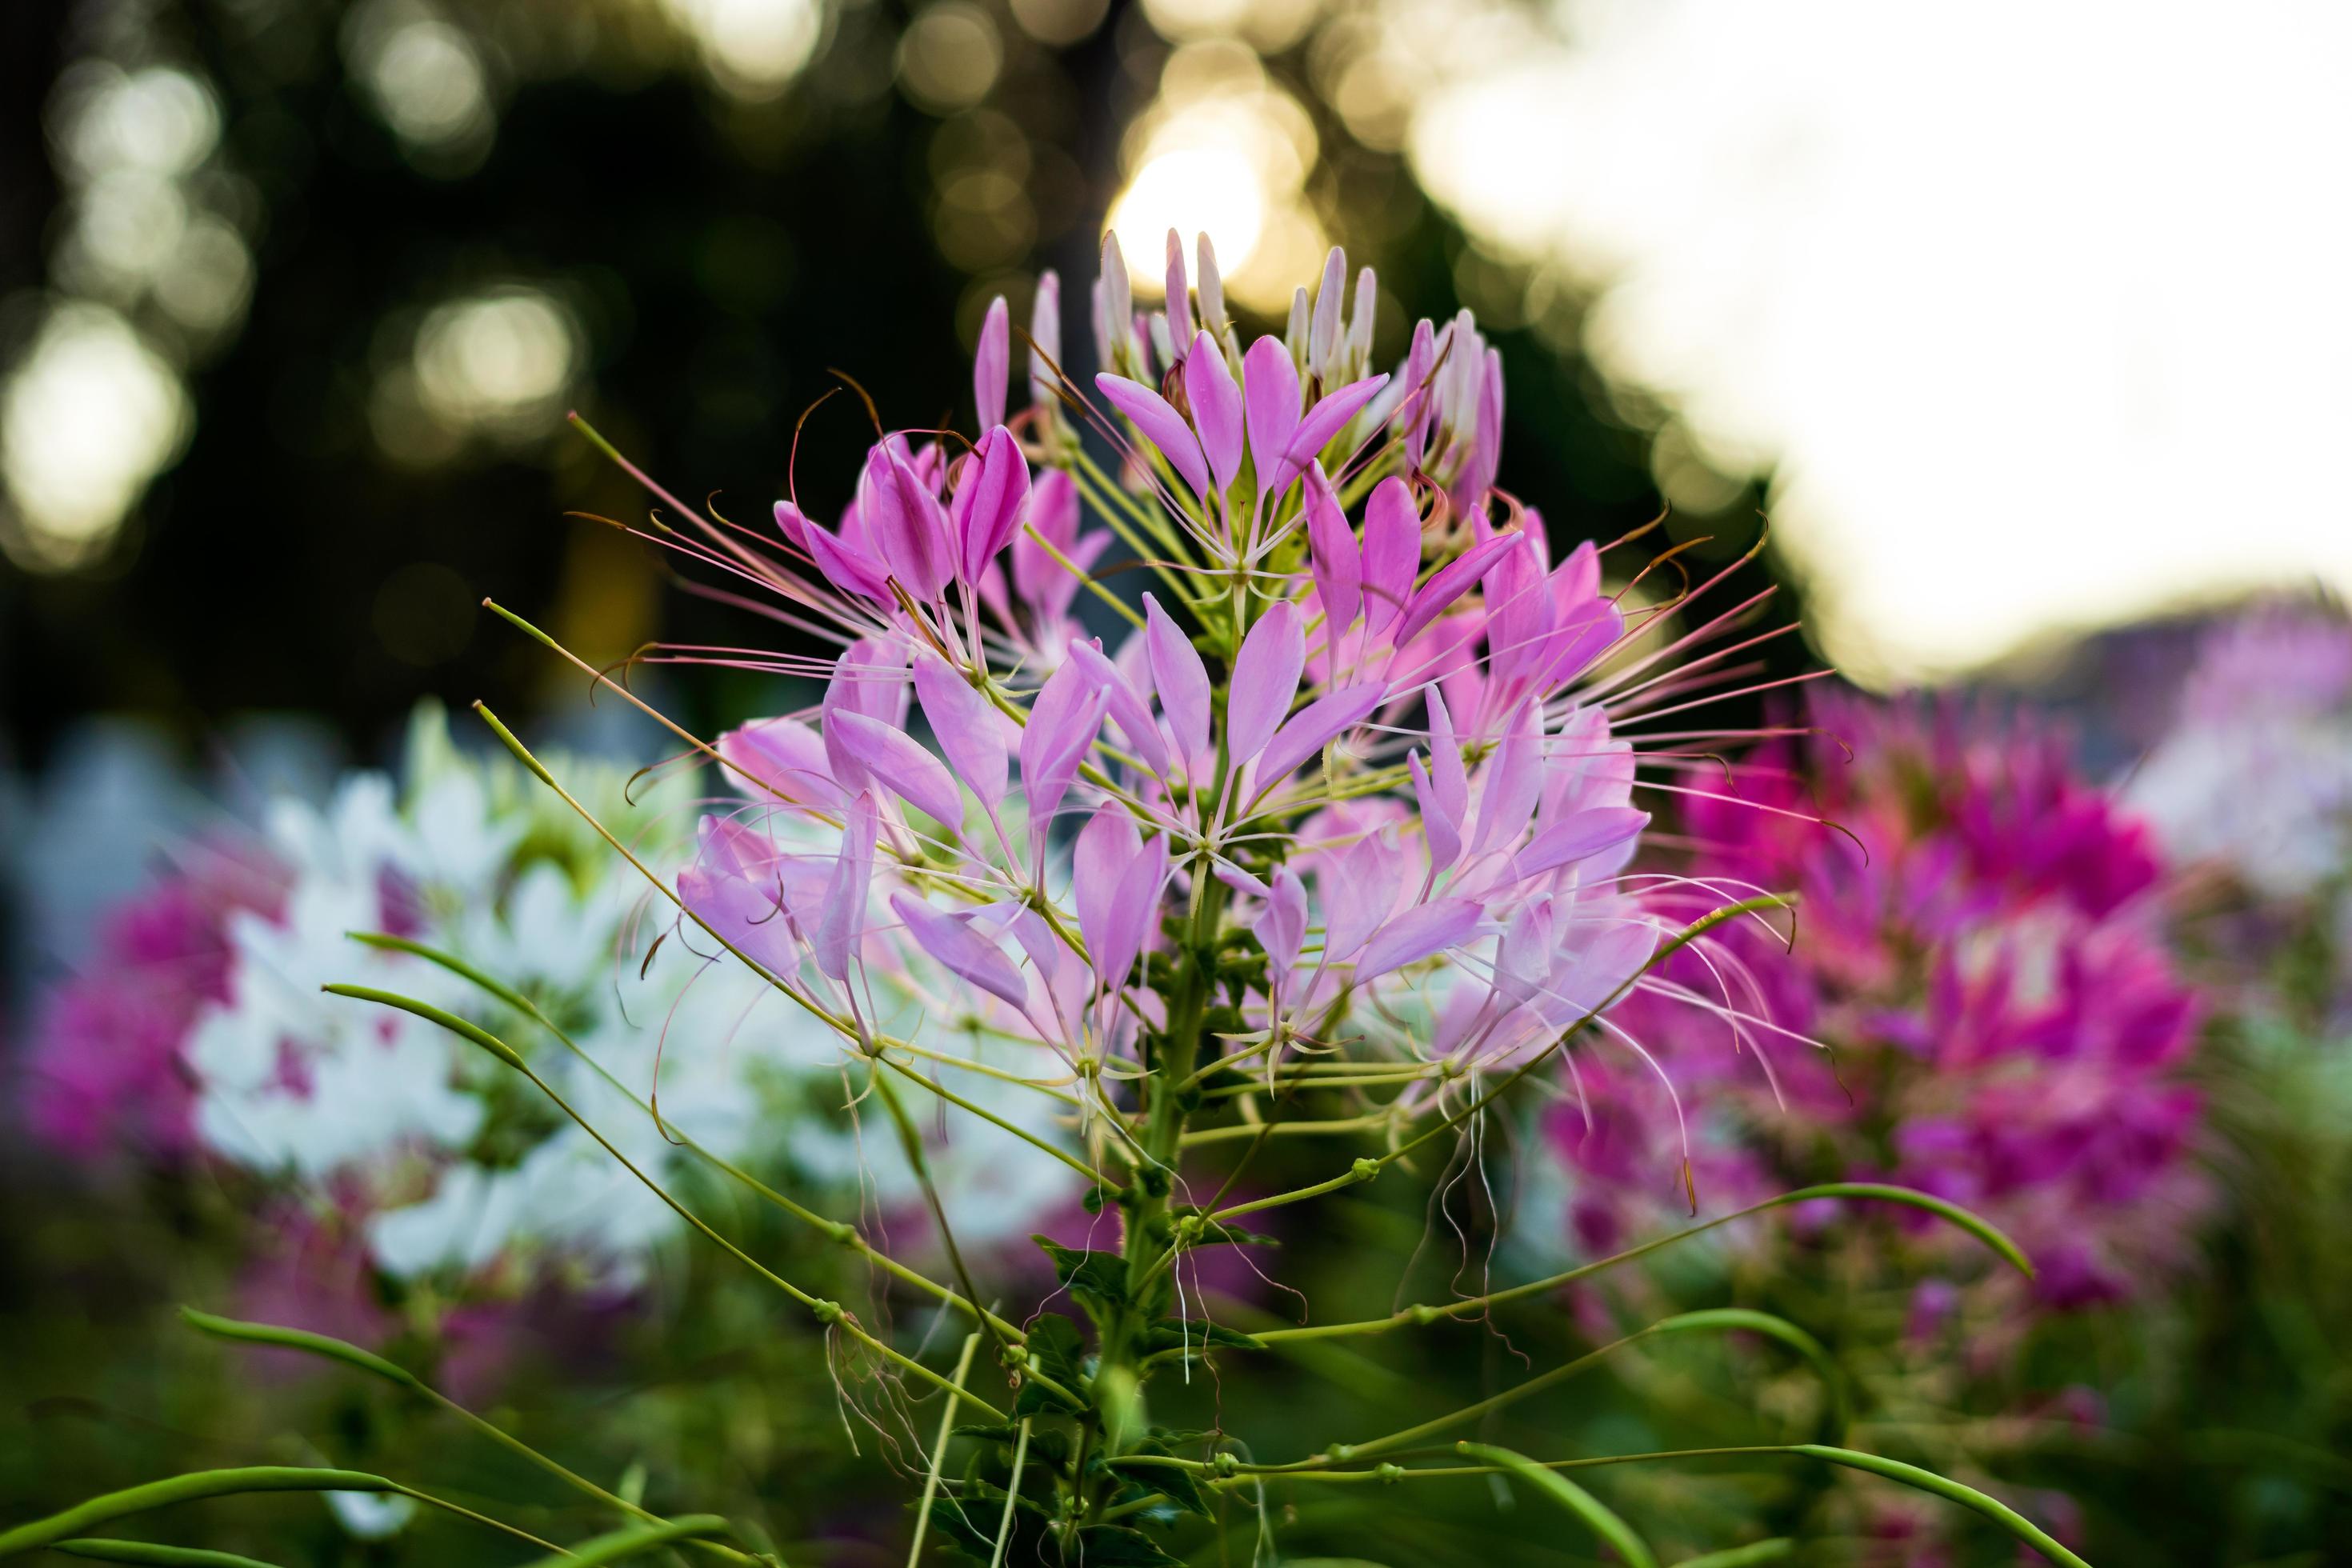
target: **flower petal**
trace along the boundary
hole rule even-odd
[[[1154,390],[1125,377],[1103,372],[1095,378],[1098,391],[1127,416],[1141,434],[1164,457],[1198,499],[1204,497],[1209,487],[1209,472],[1198,440],[1181,415]]]
[[[963,813],[962,795],[953,773],[931,752],[904,731],[856,712],[840,712],[829,718],[828,728],[878,782],[953,833],[961,828]]]
[[[1219,492],[1230,486],[1238,473],[1244,450],[1244,405],[1241,390],[1216,343],[1205,330],[1195,335],[1183,366],[1185,393],[1201,444]]]
[[[1370,715],[1385,700],[1385,683],[1373,680],[1319,697],[1284,722],[1267,744],[1257,770],[1258,788],[1262,791],[1279,783],[1339,735]]]
[[[1360,984],[1468,941],[1483,921],[1483,908],[1474,900],[1447,898],[1412,909],[1390,921],[1372,936],[1356,963],[1355,978]]]
[[[1278,339],[1262,335],[1247,352],[1244,359],[1243,384],[1246,412],[1247,443],[1255,468],[1259,499],[1286,487],[1289,479],[1278,471],[1300,420],[1300,384],[1289,349]]]
[[[1190,769],[1199,766],[1211,742],[1212,685],[1200,653],[1148,591],[1142,595],[1147,616],[1147,647],[1155,691],[1175,743]]]
[[[915,689],[927,721],[955,774],[992,810],[1000,807],[1008,791],[1007,720],[962,675],[936,655],[926,651],[916,658]]]
[[[1287,599],[1276,602],[1248,631],[1234,664],[1227,704],[1227,751],[1230,765],[1237,768],[1261,752],[1284,720],[1296,695],[1305,659],[1304,636],[1296,606]]]
[[[993,299],[984,318],[975,352],[973,378],[979,429],[986,431],[1004,423],[1010,368],[1009,308],[1003,295]]]
[[[1017,1009],[1025,1008],[1028,990],[1017,968],[1001,949],[954,914],[936,910],[908,891],[893,892],[889,904],[920,948],[958,977],[992,994]]]

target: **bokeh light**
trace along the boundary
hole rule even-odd
[[[1127,181],[1110,208],[1108,225],[1129,258],[1138,293],[1157,294],[1166,233],[1206,232],[1214,246],[1229,296],[1260,311],[1281,311],[1297,278],[1312,275],[1328,242],[1306,194],[1320,145],[1313,123],[1297,100],[1269,79],[1253,51],[1234,42],[1190,44],[1169,56],[1154,100],[1130,127],[1122,149]]]
[[[583,334],[575,314],[555,295],[530,285],[507,284],[436,306],[423,313],[405,346],[380,373],[371,402],[371,423],[382,447],[397,460],[418,466],[449,460],[473,437],[506,448],[530,443],[553,430],[574,387],[583,354]]]
[[[801,73],[814,57],[824,36],[825,16],[817,0],[662,0],[671,17],[694,38],[708,69],[721,89],[740,99],[757,100],[773,97]]]
[[[103,552],[151,480],[175,458],[189,433],[193,414],[178,376],[119,313],[94,304],[76,301],[52,309],[27,353],[0,387],[0,473],[10,506],[0,537],[14,561],[31,571],[53,572],[79,567]]]
[[[425,166],[436,173],[463,173],[476,165],[488,151],[497,127],[488,67],[474,37],[415,0],[373,0],[353,12],[346,26],[345,47],[353,72],[380,116],[413,154],[422,154]]]

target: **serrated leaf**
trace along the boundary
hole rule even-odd
[[[1054,1263],[1058,1284],[1067,1289],[1074,1300],[1098,1321],[1128,1304],[1126,1259],[1115,1252],[1070,1249],[1040,1234],[1032,1238]]]
[[[1202,1221],[1198,1233],[1190,1244],[1193,1247],[1223,1244],[1276,1247],[1283,1245],[1278,1237],[1228,1223],[1210,1221],[1198,1208],[1185,1207],[1171,1211],[1177,1215],[1192,1216]]]
[[[1045,1374],[1068,1386],[1082,1376],[1085,1348],[1083,1337],[1076,1324],[1065,1315],[1048,1312],[1040,1314],[1025,1330],[1025,1348]]]
[[[1265,1348],[1264,1342],[1242,1331],[1202,1321],[1187,1321],[1174,1319],[1164,1319],[1148,1327],[1146,1340],[1147,1350],[1153,1352],[1189,1349],[1197,1354],[1212,1345],[1254,1350]]]
[[[1191,1470],[1167,1465],[1138,1465],[1128,1459],[1113,1459],[1105,1467],[1112,1473],[1149,1491],[1160,1493],[1179,1508],[1202,1517],[1214,1517]]]
[[[984,1480],[968,1479],[961,1495],[962,1500],[968,1503],[977,1500],[992,1504],[992,1512],[1000,1511],[1006,1500],[1013,1495],[1004,1488]],[[1052,1510],[1025,1494],[1013,1498],[1016,1508],[1042,1521],[1050,1522],[1054,1517]]]
[[[1030,1452],[1033,1458],[1040,1458],[1056,1468],[1066,1468],[1070,1455],[1070,1438],[1067,1433],[1050,1429],[1040,1430],[1033,1427],[1030,1438]],[[1011,1446],[1018,1441],[1019,1427],[1014,1425],[997,1426],[960,1426],[952,1429],[950,1436],[969,1437],[984,1442]]]

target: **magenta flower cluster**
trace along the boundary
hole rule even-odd
[[[2147,830],[2078,774],[2063,738],[2035,721],[1957,701],[1881,701],[1826,692],[1811,702],[1809,729],[1761,747],[1732,778],[1691,796],[1684,825],[1712,875],[1796,891],[1801,901],[1793,954],[1784,958],[1756,932],[1733,934],[1712,962],[1678,961],[1670,974],[1704,1009],[1643,1016],[1653,1049],[1717,1091],[1699,1173],[1725,1202],[1801,1180],[1892,1180],[1952,1199],[2009,1227],[2037,1261],[2043,1300],[2075,1305],[2127,1297],[2179,1260],[2205,1191],[2194,1153],[2201,1105],[2181,1073],[2199,1037],[2200,1002],[2167,947],[2158,917],[2158,865]],[[1563,1116],[1557,1143],[1588,1174],[1622,1179],[1662,1142],[1657,1128],[1612,1120],[1596,1138]],[[1619,1213],[1604,1182],[1589,1184],[1582,1218],[1603,1227]]]
[[[230,999],[234,954],[227,927],[232,914],[249,910],[273,919],[283,896],[283,878],[263,855],[221,842],[186,845],[180,861],[140,893],[110,910],[72,976],[48,995],[26,1054],[22,1112],[27,1128],[46,1144],[81,1162],[98,1163],[126,1152],[160,1163],[175,1163],[198,1151],[194,1115],[199,1086],[184,1053],[186,1037],[205,1006]]]

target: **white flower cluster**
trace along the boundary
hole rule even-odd
[[[835,1202],[889,1217],[911,1215],[921,1197],[886,1116],[844,1109],[861,1083],[830,1030],[781,1001],[690,925],[676,927],[670,903],[521,769],[460,757],[436,711],[414,725],[404,786],[373,773],[346,779],[324,811],[282,802],[269,822],[269,848],[288,879],[282,912],[234,917],[231,1000],[199,1017],[186,1051],[199,1082],[198,1134],[218,1157],[285,1180],[312,1200],[360,1210],[373,1261],[394,1277],[467,1276],[505,1261],[559,1266],[604,1284],[626,1285],[679,1223],[670,1210],[524,1079],[424,1018],[321,991],[336,981],[397,992],[478,1022],[508,1041],[608,1139],[655,1178],[672,1185],[696,1157],[656,1125],[640,1101],[654,1100],[669,1129],[719,1156],[790,1173]],[[995,1130],[961,1120],[929,1156],[961,1237],[1024,1234],[1051,1205],[1074,1195],[1068,1169]],[[640,787],[632,805],[620,773],[557,760],[551,765],[648,866],[664,874],[681,862],[693,803],[687,779]],[[421,958],[354,942],[350,933],[391,931],[451,954],[522,992],[564,1028],[593,1065],[467,982]],[[928,1130],[945,1130],[920,1089],[905,1085]]]

